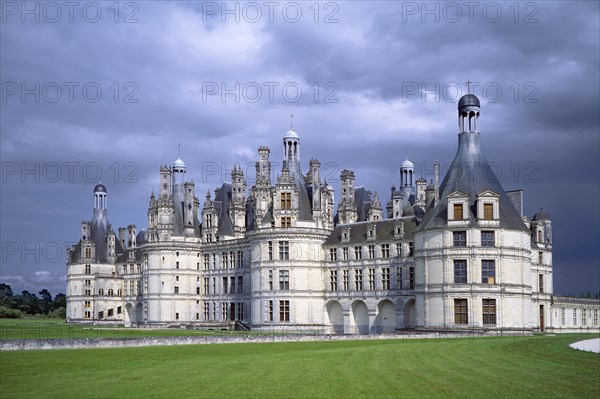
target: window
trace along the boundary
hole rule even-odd
[[[177,261],[176,264],[176,269],[179,269],[179,261]],[[131,271],[133,274],[133,268],[132,266]]]
[[[493,214],[493,204],[491,203],[484,203],[483,206],[484,211],[484,215],[483,219],[488,220],[492,220],[494,219]]]
[[[576,326],[577,326],[577,309],[573,309],[573,325]]]
[[[482,316],[484,325],[496,325],[496,299],[482,299]]]
[[[234,268],[236,267],[235,256],[235,252],[231,251],[229,255],[229,267],[233,269]]]
[[[348,247],[343,247],[342,250],[343,256],[343,260],[345,261],[349,260],[349,251]]]
[[[582,309],[581,312],[581,324],[582,326],[586,326],[587,324],[587,313],[586,309]]]
[[[356,246],[354,249],[355,255],[355,259],[357,260],[361,260],[362,258],[362,247],[360,246]]]
[[[208,270],[209,269],[210,261],[210,255],[208,254],[204,254],[203,259],[204,259],[204,263],[203,264],[204,270]]]
[[[348,270],[344,270],[343,273],[343,289],[344,291],[348,291],[349,289],[349,272]]]
[[[108,288],[108,295],[110,296],[114,296],[114,291],[111,287],[109,290]]]
[[[538,277],[538,282],[539,292],[542,293],[544,292],[544,278],[543,274],[539,274]]]
[[[273,260],[273,243],[274,242],[270,241],[268,243],[268,260]]]
[[[289,260],[289,241],[279,241],[279,259],[282,260]]]
[[[281,192],[281,209],[286,210],[292,209],[291,208],[291,193],[287,192],[283,192],[282,194]]]
[[[175,313],[175,319],[178,320],[179,320],[179,313]]]
[[[238,276],[237,283],[237,293],[239,294],[243,294],[243,276]]]
[[[289,270],[279,270],[279,289],[282,290],[289,290]]]
[[[387,290],[391,289],[390,288],[390,268],[382,268],[382,289]]]
[[[91,307],[91,301],[85,301],[84,303],[84,307],[87,308]]]
[[[203,280],[204,294],[207,295],[209,294],[209,278],[205,277]]]
[[[114,311],[112,307],[111,309],[109,309],[107,313],[108,313],[107,316],[108,317],[112,317],[114,313]]]
[[[91,280],[87,279],[84,281],[84,285],[86,286],[90,286],[91,284]]]
[[[454,320],[455,324],[468,324],[468,312],[467,299],[454,299]]]
[[[286,228],[292,227],[291,226],[291,217],[286,216],[282,216],[284,217],[281,217],[281,227]]]
[[[210,316],[210,308],[209,303],[203,303],[203,317],[205,321],[208,321]]]
[[[463,204],[454,204],[453,207],[453,219],[456,220],[462,220],[463,218]]]
[[[543,263],[543,252],[539,251],[541,252],[538,252],[538,264],[542,265]]]
[[[369,259],[374,259],[375,257],[375,245],[369,245],[368,248],[368,253]]]
[[[381,245],[382,253],[382,257],[385,258],[389,258],[389,244],[383,244]]]
[[[330,261],[337,261],[337,249],[335,248],[330,248]]]
[[[268,273],[268,278],[269,290],[273,291],[273,270],[269,270]]]
[[[214,276],[212,279],[212,290],[213,294],[216,294],[216,279]]]
[[[454,260],[454,283],[457,284],[466,284],[467,282],[467,264],[466,260]]]
[[[235,277],[233,276],[230,277],[229,292],[231,294],[235,294]]]
[[[91,265],[85,265],[85,274],[91,274]]]
[[[402,289],[403,287],[402,281],[403,279],[403,271],[401,267],[398,267],[396,271],[397,273],[397,289]]]
[[[215,269],[217,268],[217,255],[218,254],[214,253],[212,255],[212,268]]]
[[[414,271],[414,267],[409,267],[409,289],[414,289],[415,285],[415,278]]]
[[[330,291],[337,291],[338,278],[338,274],[337,270],[331,270],[330,273]]]
[[[456,231],[458,232],[453,232],[453,242],[455,247],[465,247],[466,245],[466,231]]]
[[[174,288],[174,293],[177,294],[179,293],[179,288],[180,287],[176,286]]]
[[[598,309],[594,309],[593,312],[593,324],[594,326],[598,326],[598,313],[599,313]]]
[[[121,314],[122,312],[122,308],[123,307],[119,306],[117,308],[117,314]]]
[[[216,320],[217,318],[217,304],[218,303],[214,302],[212,304],[212,320]]]
[[[242,251],[238,251],[237,254],[237,267],[239,268],[243,268],[243,262],[244,260],[243,253]]]
[[[245,304],[241,303],[238,303],[237,308],[237,320],[243,320],[244,307],[242,306]]]
[[[481,246],[486,247],[494,247],[495,245],[495,236],[494,231],[482,231],[481,234]]]
[[[272,321],[274,320],[273,311],[273,300],[269,300],[268,302],[268,306],[267,311],[268,312],[267,317],[268,321]]]
[[[86,247],[85,250],[85,258],[91,258],[92,256],[92,252],[90,247]]]
[[[409,242],[409,255],[407,256],[414,256],[414,242]]]
[[[196,294],[199,295],[201,294],[201,289],[200,287],[196,287]]]
[[[543,243],[541,242],[543,242],[542,237],[542,232],[543,231],[539,230],[537,232],[537,242]]]
[[[222,315],[221,313],[222,319],[223,321],[228,320],[228,304],[226,303],[222,303],[221,307]]]
[[[85,311],[84,314],[84,318],[91,318],[91,312],[89,311]]]
[[[566,308],[561,308],[561,324],[564,325],[566,324],[565,309]]]
[[[87,296],[91,295],[91,290],[87,289],[85,291],[85,295]]]
[[[100,319],[104,318],[104,313],[103,311],[99,311],[98,314],[98,318]]]
[[[279,321],[285,322],[289,322],[290,320],[290,307],[289,300],[280,300],[279,303]]]
[[[222,290],[223,294],[227,294],[228,290],[228,278],[226,277],[222,277]]]
[[[104,289],[102,288],[100,288],[98,292],[98,295],[103,296],[104,294]]]
[[[493,260],[482,260],[482,283],[487,284],[495,284],[495,261]]]
[[[363,274],[362,269],[355,269],[355,290],[363,290]]]
[[[176,276],[176,281],[179,281],[179,276]]]
[[[373,268],[369,268],[369,290],[375,290],[375,269]]]

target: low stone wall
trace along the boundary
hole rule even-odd
[[[482,336],[481,334],[439,333],[430,333],[410,334],[350,335],[253,335],[209,336],[167,337],[117,338],[52,339],[17,339],[0,341],[0,351],[31,350],[72,349],[95,348],[142,347],[151,346],[192,345],[203,344],[257,343],[292,342],[335,341],[368,339],[369,340],[384,339],[393,339],[397,340],[408,339],[434,339],[457,338],[472,338]]]

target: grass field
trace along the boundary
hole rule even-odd
[[[569,343],[598,336],[578,335],[428,340],[375,340],[256,344],[231,344],[135,348],[0,352],[0,398],[56,397],[65,398],[111,398],[134,397],[152,398],[189,397],[222,398],[407,398],[411,397],[510,398],[598,398],[600,394],[600,355],[573,350],[568,347]]]

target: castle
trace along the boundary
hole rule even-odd
[[[408,159],[401,164],[399,188],[392,187],[390,200],[384,209],[378,195],[355,185],[355,174],[348,170],[341,171],[341,190],[336,212],[333,188],[320,178],[320,162],[311,158],[306,175],[301,171],[300,136],[292,129],[283,136],[283,167],[273,182],[269,147],[259,147],[255,184],[248,190],[242,169],[237,165],[231,173],[231,181],[206,195],[202,208],[182,159],[160,169],[160,189],[149,197],[148,229],[137,231],[135,224],[114,231],[107,219],[107,189],[102,183],[95,186],[93,220],[82,222],[80,241],[67,250],[67,321],[148,326],[191,325],[201,328],[246,328],[257,330],[309,329],[330,333],[390,333],[398,329],[423,328],[504,330],[599,331],[600,301],[553,296],[552,270],[552,220],[542,209],[530,219],[523,215],[522,190],[505,192],[480,150],[480,100],[473,94],[464,95],[458,102],[458,151],[446,176],[439,182],[439,163],[435,163],[435,180],[429,184],[423,178],[415,179],[414,166]]]

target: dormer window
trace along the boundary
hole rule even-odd
[[[289,192],[284,192],[282,193],[281,194],[281,202],[280,200],[282,210],[287,210],[291,209],[291,193]]]
[[[493,204],[491,203],[485,203],[483,204],[484,214],[484,219],[487,220],[493,220]]]
[[[496,193],[488,190],[484,192],[477,195],[477,219],[481,221],[499,221],[499,195]]]
[[[453,204],[453,219],[456,220],[462,220],[463,218],[463,204]]]
[[[462,192],[456,191],[448,195],[448,207],[447,218],[449,222],[456,222],[465,221],[469,219],[468,207],[469,203],[469,195]],[[458,223],[458,225],[462,225],[464,223]]]

